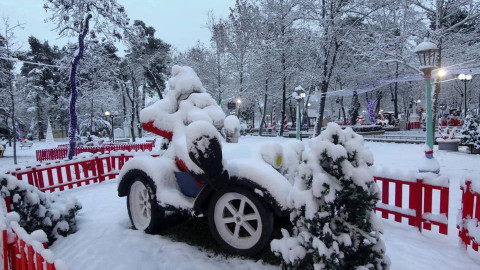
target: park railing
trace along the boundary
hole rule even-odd
[[[480,216],[480,178],[477,177],[476,181],[473,184],[471,180],[467,180],[461,185],[462,195],[462,200],[461,219],[457,227],[459,230],[459,236],[466,249],[470,244],[473,250],[477,251],[480,244],[480,222],[479,224]]]
[[[381,201],[374,210],[381,212],[381,217],[387,219],[392,215],[395,221],[402,223],[403,217],[407,220],[409,225],[417,227],[419,231],[426,230],[431,230],[432,224],[439,227],[439,233],[444,234],[448,234],[448,217],[449,195],[449,182],[448,178],[441,176],[435,176],[432,174],[420,173],[422,174],[412,174],[411,177],[404,177],[400,180],[387,177],[383,177],[375,176],[374,179],[381,190]]]
[[[75,156],[81,153],[87,152],[90,153],[103,153],[114,151],[152,151],[155,146],[155,140],[144,143],[139,143],[117,144],[107,144],[100,146],[93,146],[77,147],[75,150]],[[63,145],[61,147],[50,149],[44,149],[36,151],[36,160],[41,162],[44,161],[66,159],[68,151],[68,148]]]
[[[121,152],[110,152],[106,154],[96,154],[89,157],[75,157],[71,160],[60,160],[49,162],[44,162],[35,166],[29,166],[22,168],[18,168],[8,173],[20,180],[26,181],[44,192],[49,192],[60,191],[94,183],[100,183],[107,179],[114,179],[125,162],[134,156],[139,155],[157,156],[149,152],[143,152],[139,151],[135,152]]]
[[[47,236],[44,231],[39,230],[29,234],[19,225],[17,221],[10,221],[8,228],[8,230],[4,220],[0,220],[0,228],[2,264],[1,269],[8,270],[65,270],[66,268],[65,264],[62,260],[56,259],[52,251],[48,249],[48,241]],[[4,201],[5,203],[5,207],[4,211],[10,212],[10,197],[6,197]]]
[[[407,130],[414,129],[420,129],[421,127],[421,122],[407,122],[406,124],[406,128]]]

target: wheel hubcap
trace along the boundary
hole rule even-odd
[[[215,225],[219,234],[223,240],[233,247],[239,249],[247,249],[253,247],[260,239],[262,232],[262,226],[261,217],[257,208],[253,202],[247,197],[241,194],[233,192],[228,192],[220,197],[215,206],[214,217]]]
[[[129,203],[132,219],[133,224],[137,230],[145,230],[149,226],[151,218],[151,206],[149,196],[149,192],[146,186],[140,181],[135,181],[133,185],[131,186],[130,191],[130,199]]]

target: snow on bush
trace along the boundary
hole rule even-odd
[[[235,116],[234,115],[230,115],[225,118],[224,123],[224,131],[226,138],[227,142],[238,142],[238,138],[240,137],[240,130],[241,128],[239,119]]]
[[[11,211],[16,213],[19,217],[17,221],[27,232],[31,233],[37,230],[43,230],[46,234],[51,244],[58,236],[65,236],[76,231],[76,215],[81,206],[79,202],[74,198],[64,198],[57,194],[46,194],[42,192],[35,187],[30,185],[23,181],[19,181],[15,177],[8,175],[0,175],[0,192],[3,199],[10,195],[11,201]]]
[[[373,210],[379,198],[379,190],[373,179],[372,171],[370,167],[373,163],[373,157],[370,151],[364,147],[363,137],[357,134],[350,128],[343,130],[336,124],[330,122],[324,132],[309,141],[310,150],[307,154],[306,160],[300,166],[288,199],[289,207],[293,209],[290,218],[293,224],[292,232],[282,231],[283,238],[271,241],[271,250],[283,258],[283,267],[287,269],[387,269],[390,263],[388,258],[385,254],[385,245],[381,239],[382,227]]]
[[[472,152],[474,150],[472,149],[480,150],[480,118],[477,116],[468,115],[460,131],[460,132],[462,136],[462,144],[465,145],[469,147]]]

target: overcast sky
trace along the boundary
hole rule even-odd
[[[137,19],[143,20],[149,26],[153,26],[156,30],[156,36],[171,44],[180,50],[185,50],[194,45],[199,40],[205,43],[209,43],[210,33],[205,27],[208,11],[212,10],[217,17],[227,17],[229,13],[229,7],[234,5],[235,0],[118,0],[118,2],[124,6],[132,22]],[[28,49],[27,37],[33,35],[41,40],[48,40],[50,44],[64,45],[67,40],[59,40],[57,31],[52,31],[54,25],[43,22],[47,15],[43,7],[44,0],[0,0],[0,16],[9,18],[12,24],[17,22],[25,23],[23,30],[18,29],[16,36],[23,49]],[[0,25],[0,29],[3,33],[3,25]]]

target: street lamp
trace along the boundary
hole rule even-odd
[[[414,51],[419,57],[420,65],[419,69],[424,73],[424,78],[426,86],[426,130],[427,132],[426,137],[425,160],[420,164],[419,169],[420,172],[430,172],[439,173],[440,169],[440,166],[438,162],[433,156],[433,123],[432,106],[431,83],[431,73],[433,69],[435,69],[436,54],[438,51],[438,47],[433,43],[426,38],[425,37],[424,41],[418,44]]]
[[[111,125],[111,137],[110,135],[112,142],[113,143],[114,143],[114,139],[113,124],[113,120],[114,116],[115,115],[111,114],[111,112],[107,110],[106,112],[105,110],[105,116],[110,117]]]
[[[466,119],[467,113],[467,81],[471,81],[472,79],[472,75],[470,74],[459,74],[458,77],[459,80],[464,81],[464,86],[465,84],[464,91],[464,116]]]
[[[292,98],[293,98],[297,101],[296,120],[296,139],[301,140],[300,131],[300,120],[301,122],[300,116],[301,118],[300,111],[300,105],[306,95],[305,91],[301,85],[300,85],[296,87],[294,92],[292,94]]]
[[[239,96],[239,99],[238,97],[236,101],[237,103],[237,117],[240,118],[239,114],[240,110],[240,105],[242,104],[242,100]]]

